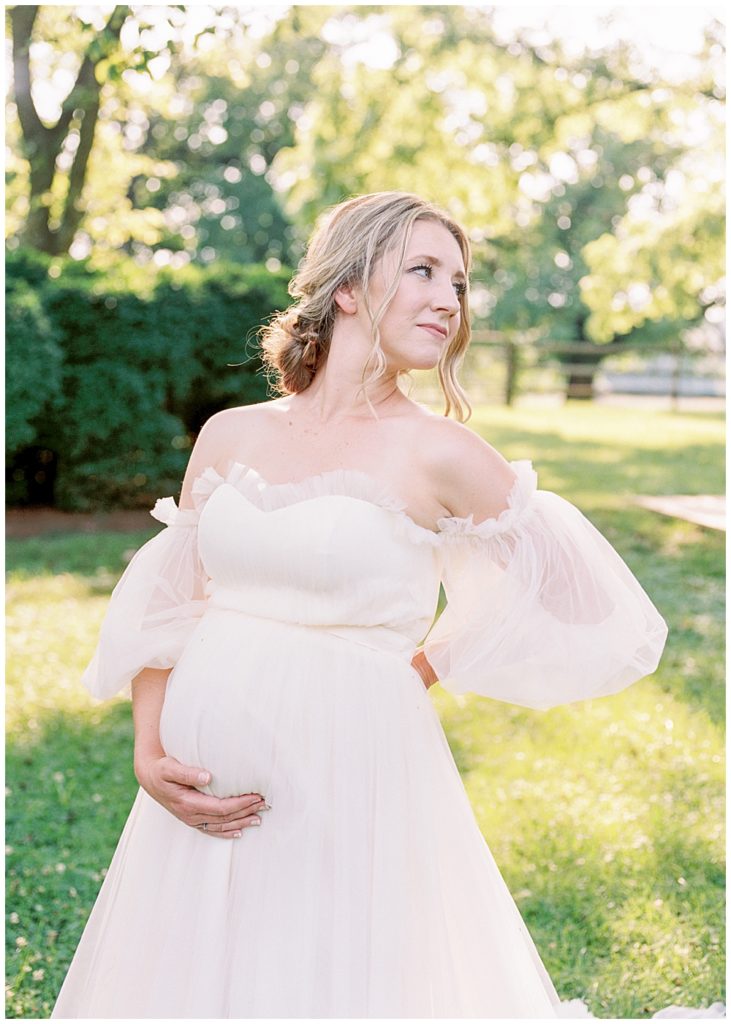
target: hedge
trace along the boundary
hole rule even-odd
[[[20,250],[8,254],[6,265],[6,314],[8,407],[6,459],[9,503],[21,505],[44,503],[71,510],[148,507],[157,496],[178,491],[193,440],[203,422],[218,409],[267,399],[268,393],[254,332],[274,311],[288,305],[288,271],[272,272],[258,265],[217,264],[209,268],[142,268],[126,257],[106,271],[93,270],[87,264]]]

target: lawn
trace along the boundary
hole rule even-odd
[[[561,408],[476,409],[470,424],[511,459],[532,458],[542,486],[574,501],[619,550],[669,622],[670,639],[659,672],[616,696],[538,712],[478,697],[455,698],[435,686],[431,691],[481,827],[562,998],[584,997],[596,1017],[646,1017],[672,1003],[699,1007],[724,998],[724,780],[723,534],[637,508],[635,494],[721,493],[724,425],[720,415],[659,413],[574,403]],[[110,590],[130,553],[156,530],[143,534],[58,535],[7,543],[7,811],[8,1017],[47,1017],[134,796],[129,707],[124,700],[94,705],[78,681],[91,653]]]

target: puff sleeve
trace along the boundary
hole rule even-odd
[[[105,699],[128,687],[134,677],[144,668],[165,669],[175,664],[204,610],[207,578],[199,557],[197,545],[197,524],[200,510],[178,509],[172,496],[157,501],[150,514],[167,527],[147,542],[136,552],[113,590],[93,656],[82,676],[82,682],[95,698]]]
[[[667,625],[619,554],[577,508],[554,493],[537,489],[537,477],[528,459],[510,464],[517,474],[505,509],[498,517],[474,524],[472,515],[464,519],[449,517],[439,521],[444,533],[442,577],[448,604],[428,635],[422,649],[444,687],[454,693],[471,692],[531,708],[542,709],[617,692],[656,670],[667,636]]]

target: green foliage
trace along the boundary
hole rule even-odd
[[[225,405],[265,396],[244,342],[251,328],[284,302],[284,278],[239,267],[257,260],[271,267],[296,262],[304,239],[323,207],[353,193],[396,188],[419,192],[447,206],[468,228],[475,250],[473,298],[477,319],[518,342],[584,341],[587,351],[570,357],[588,379],[603,356],[603,341],[679,346],[705,315],[712,334],[721,317],[723,257],[721,23],[709,20],[701,54],[676,75],[655,66],[629,37],[571,53],[551,29],[502,31],[495,10],[475,6],[293,7],[286,9],[205,8],[193,40],[185,38],[192,9],[170,5],[150,19],[147,9],[124,8],[126,42],[100,62],[101,106],[83,191],[83,215],[74,244],[90,261],[57,261],[57,288],[17,249],[11,273],[39,289],[40,308],[16,313],[28,324],[43,311],[53,329],[43,336],[63,349],[63,403],[52,405],[55,369],[33,388],[47,350],[42,345],[26,366],[10,352],[10,397],[20,405],[10,418],[11,500],[54,499],[74,508],[111,501],[144,502],[161,487],[175,490],[191,435],[210,412]],[[52,93],[55,76],[68,76],[66,61],[98,46],[107,15],[96,7],[70,9],[41,5],[33,29],[36,92]],[[8,104],[8,241],[16,247],[28,216],[29,174],[16,102]],[[69,170],[59,162],[52,185],[39,196],[54,223],[64,216]],[[89,378],[98,362],[99,382],[119,396],[112,410]],[[75,117],[67,128],[75,145],[80,125]],[[228,299],[214,282],[227,279]]]
[[[665,318],[676,323],[684,318],[691,322],[698,320],[700,312],[721,298],[724,268],[725,242],[725,204],[721,178],[706,188],[697,169],[684,175],[684,194],[677,204],[666,203],[667,208],[651,217],[627,213],[622,219],[618,233],[604,233],[586,246],[585,255],[591,271],[580,283],[583,300],[594,310],[588,322],[589,330],[598,341],[610,339],[616,333],[642,329]],[[626,277],[628,265],[632,268],[631,278]],[[720,146],[721,128],[719,124],[718,135]]]
[[[510,458],[534,458],[541,485],[577,502],[622,554],[670,623],[669,645],[656,674],[618,695],[539,712],[477,697],[456,698],[436,686],[431,691],[479,823],[562,998],[584,997],[597,1018],[646,1018],[669,1003],[703,1007],[724,996],[724,821],[723,534],[635,507],[636,493],[721,492],[724,425],[722,416],[674,415],[570,404],[561,409],[521,408],[514,410],[477,408],[471,425]],[[93,703],[78,681],[93,648],[108,596],[130,555],[151,533],[49,536],[8,543],[7,944],[9,1018],[48,1016],[136,792],[131,763],[132,733],[127,702]]]
[[[38,429],[37,420],[43,410],[57,406],[61,392],[61,376],[62,352],[58,342],[58,334],[44,311],[39,298],[27,282],[10,278],[6,282],[6,409],[5,434],[6,452],[12,453],[32,445]]]
[[[55,391],[40,390],[32,424],[9,452],[17,502],[37,498],[33,485],[36,468],[33,451],[53,463],[54,493],[42,496],[66,509],[149,506],[158,494],[178,492],[192,439],[208,416],[221,408],[265,399],[266,383],[251,335],[267,317],[287,303],[286,272],[273,273],[263,268],[221,264],[153,272],[126,260],[103,272],[66,260],[47,261],[45,276],[40,277],[39,262],[22,252],[8,255],[8,274],[18,294],[27,294],[33,282],[33,301],[52,328],[61,362]]]
[[[593,155],[589,171],[581,173],[572,156],[566,167],[571,180],[555,184],[542,201],[542,215],[530,231],[534,244],[535,257],[527,260],[525,251],[515,235],[496,242],[485,266],[486,279],[495,281],[498,285],[490,318],[491,328],[508,332],[523,332],[555,341],[588,341],[586,323],[591,310],[586,306],[580,284],[587,274],[586,249],[625,212],[628,196],[618,183],[622,174],[631,175],[653,160],[653,141],[641,139],[625,144],[595,125],[583,151]],[[609,333],[602,341],[612,341],[615,334]]]
[[[316,89],[291,146],[282,148],[273,162],[274,178],[286,196],[286,209],[295,222],[309,227],[323,206],[355,193],[397,188],[420,192],[443,204],[468,227],[475,246],[474,307],[496,330],[593,344],[618,339],[651,343],[657,321],[676,336],[702,318],[705,307],[719,301],[723,258],[722,92],[708,81],[724,56],[719,27],[710,27],[704,57],[682,81],[670,80],[629,40],[569,55],[547,25],[538,42],[528,29],[509,42],[495,29],[490,11],[467,6],[355,8],[334,17],[336,39],[312,71]],[[378,34],[392,42],[393,64],[374,67],[359,59],[357,41]],[[703,125],[701,150],[694,142],[694,125]],[[602,359],[600,345],[588,352],[589,362]]]
[[[184,254],[192,262],[294,260],[302,238],[324,206],[354,192],[396,187],[421,192],[442,202],[470,228],[479,252],[476,278],[488,283],[491,309],[501,302],[500,321],[540,327],[554,317],[561,332],[577,308],[592,316],[588,332],[597,342],[657,316],[691,321],[717,281],[724,239],[720,227],[723,26],[709,18],[701,54],[678,75],[660,70],[629,37],[581,52],[569,52],[547,22],[544,30],[517,29],[509,39],[491,8],[469,6],[295,7],[270,14],[233,8],[206,11],[194,40],[184,41],[187,8],[165,7],[153,21],[165,27],[150,33],[145,9],[125,10],[127,45],[97,67],[107,75],[84,193],[83,231],[99,264],[121,249],[149,258],[155,250]],[[106,19],[92,8],[69,10],[41,5],[33,36],[46,47],[32,68],[37,84],[48,87],[70,53],[80,58],[95,41]],[[9,232],[15,243],[27,212],[27,167],[18,156],[22,146],[16,106],[7,112],[10,150]],[[609,284],[601,288],[603,247],[589,259],[592,281],[580,288],[581,248],[607,233],[619,244],[611,254]],[[622,286],[627,268],[654,293],[643,318],[622,311]],[[58,218],[66,192],[59,181],[43,199]],[[570,253],[575,271],[556,274],[556,251]],[[512,274],[520,266],[540,269],[538,275]],[[555,293],[566,299],[561,306],[546,301]],[[642,229],[643,209],[653,223]]]
[[[263,262],[270,258],[290,263],[295,255],[295,231],[282,211],[280,199],[272,187],[268,172],[279,150],[293,143],[295,125],[312,93],[311,73],[327,47],[318,32],[328,13],[324,10],[301,11],[274,24],[271,35],[258,43],[245,36],[235,42],[235,60],[225,45],[204,58],[185,56],[174,63],[160,88],[160,101],[149,113],[149,128],[141,149],[154,161],[165,161],[176,172],[168,176],[137,174],[131,184],[136,207],[177,213],[154,247],[189,253],[194,262],[205,262],[211,254],[240,263]],[[229,29],[217,30],[218,39]]]
[[[294,233],[266,174],[279,148],[291,144],[294,127],[312,93],[311,71],[327,46],[318,32],[329,16],[328,8],[296,11],[285,19],[229,8],[219,11],[206,9],[194,39],[185,30],[192,14],[184,7],[161,6],[150,20],[147,9],[119,8],[125,46],[105,47],[99,40],[107,16],[100,8],[58,8],[42,4],[32,28],[32,42],[44,51],[32,63],[33,90],[54,93],[54,75],[69,75],[69,58],[79,66],[85,53],[95,63],[95,79],[101,84],[99,118],[84,182],[74,181],[84,213],[80,235],[90,243],[95,265],[114,263],[119,249],[148,260],[157,249],[204,266],[219,258],[248,264],[273,259],[291,263]],[[8,104],[8,236],[16,245],[26,227],[31,184],[25,128],[21,128],[17,102]],[[32,198],[57,222],[72,184],[68,161],[57,161],[52,186]],[[69,153],[79,127],[76,120],[56,134],[58,144]],[[270,32],[259,30],[262,20],[269,21]],[[259,23],[255,32],[250,31],[250,22]]]

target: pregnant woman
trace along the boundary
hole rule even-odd
[[[456,694],[468,691],[537,709],[614,693],[655,670],[666,639],[666,624],[619,555],[573,505],[538,486],[530,461],[510,462],[463,424],[470,409],[455,375],[470,338],[468,301],[469,245],[464,231],[445,213],[414,195],[392,192],[354,198],[330,210],[316,232],[290,290],[296,302],[263,330],[263,351],[281,397],[256,405],[222,411],[206,422],[193,450],[177,508],[171,496],[158,501],[152,514],[167,527],[138,551],[113,592],[98,646],[83,681],[101,699],[131,685],[135,726],[135,769],[141,788],[53,1012],[57,1018],[423,1017],[556,1018],[565,1010],[478,827],[428,691],[435,680]],[[399,384],[405,371],[438,367],[446,413],[438,416],[408,398]],[[441,581],[449,603],[433,626]]]

